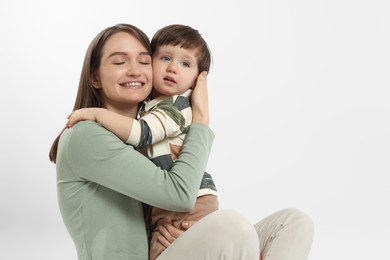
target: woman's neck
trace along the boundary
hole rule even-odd
[[[114,107],[109,105],[103,107],[111,111],[116,113],[127,117],[136,118],[137,116],[138,111],[138,107],[133,107],[129,108],[128,106],[122,108],[118,107]]]

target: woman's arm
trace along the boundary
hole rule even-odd
[[[201,179],[205,170],[214,137],[212,131],[207,127],[208,121],[208,115],[207,92],[206,79],[202,78],[198,83],[193,93],[192,98],[196,108],[193,112],[193,122],[185,139],[182,151],[170,171],[163,170],[155,165],[147,158],[138,152],[131,146],[126,145],[113,134],[94,122],[88,121],[77,124],[73,127],[65,130],[61,136],[57,158],[57,171],[59,175],[63,175],[78,179],[82,182],[86,180],[94,182],[150,205],[174,211],[190,211],[195,203]]]
[[[213,133],[208,127],[201,124],[192,124],[184,142],[182,151],[170,170],[166,171],[157,166],[131,146],[125,144],[114,135],[93,121],[85,121],[77,124],[72,128],[65,130],[61,137],[59,150],[61,151],[57,157],[57,170],[60,175],[70,174],[80,181],[89,181],[99,184],[150,205],[174,211],[190,211],[194,206],[202,176],[205,170],[214,137]]]

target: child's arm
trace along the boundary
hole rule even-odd
[[[121,115],[103,108],[84,108],[77,110],[73,111],[68,117],[67,127],[72,127],[76,123],[80,121],[87,120],[92,120],[97,122],[101,124],[105,128],[113,133],[117,136],[123,141],[127,140],[131,132],[132,126],[133,128],[133,123],[138,124],[138,122],[132,118]],[[139,145],[137,144],[131,144],[134,145]]]
[[[116,113],[103,108],[84,108],[73,111],[68,117],[67,127],[71,127],[77,122],[85,120],[91,120],[97,122],[120,138],[123,141],[135,147],[143,148],[156,143],[168,137],[174,137],[178,136],[184,132],[187,132],[188,126],[186,126],[191,119],[192,114],[187,115],[187,124],[185,118],[181,111],[171,103],[172,99],[168,99],[161,102],[157,105],[157,109],[142,117],[140,121]]]
[[[124,116],[103,108],[97,108],[84,108],[73,111],[68,117],[67,127],[71,127],[79,121],[90,120],[95,121],[100,124],[105,128],[113,133],[123,141],[134,146],[143,148],[147,146],[158,142],[165,138],[169,134],[173,136],[179,135],[181,132],[178,125],[171,123],[167,123],[173,120],[165,113],[166,108],[160,108],[152,112],[147,116],[144,117],[144,121],[140,122],[132,118]],[[180,115],[177,109],[176,113]],[[173,124],[176,127],[172,127]]]
[[[184,93],[177,96],[168,97],[153,104],[152,106],[139,120],[140,124],[133,127],[128,141],[131,141],[134,132],[134,136],[141,136],[139,142],[139,148],[144,148],[149,145],[157,143],[167,138],[177,138],[175,137],[183,138],[183,134],[187,133],[189,127],[192,122],[192,110],[190,104],[191,104],[190,100],[191,90],[188,90]],[[141,134],[135,134],[141,132]]]

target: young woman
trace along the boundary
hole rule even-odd
[[[135,259],[148,259],[148,239],[144,221],[143,206],[145,204],[173,211],[188,211],[193,208],[208,158],[214,136],[208,125],[209,121],[207,87],[203,73],[201,73],[192,94],[193,119],[180,154],[169,171],[157,167],[148,159],[97,123],[92,121],[83,121],[68,129],[64,129],[54,142],[50,152],[50,159],[56,163],[59,207],[65,224],[75,244],[79,259]],[[93,107],[102,107],[125,116],[136,118],[139,104],[151,93],[152,81],[151,53],[148,36],[132,25],[120,24],[104,30],[92,41],[86,53],[74,109]],[[244,260],[259,259],[259,243],[255,229],[249,222],[234,210],[219,210],[208,215],[182,234],[167,227],[167,233],[161,233],[172,244],[159,256],[158,260],[193,259],[240,259]]]

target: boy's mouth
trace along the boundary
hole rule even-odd
[[[168,76],[163,78],[165,82],[166,81],[169,81],[175,83],[177,82],[171,77]]]

